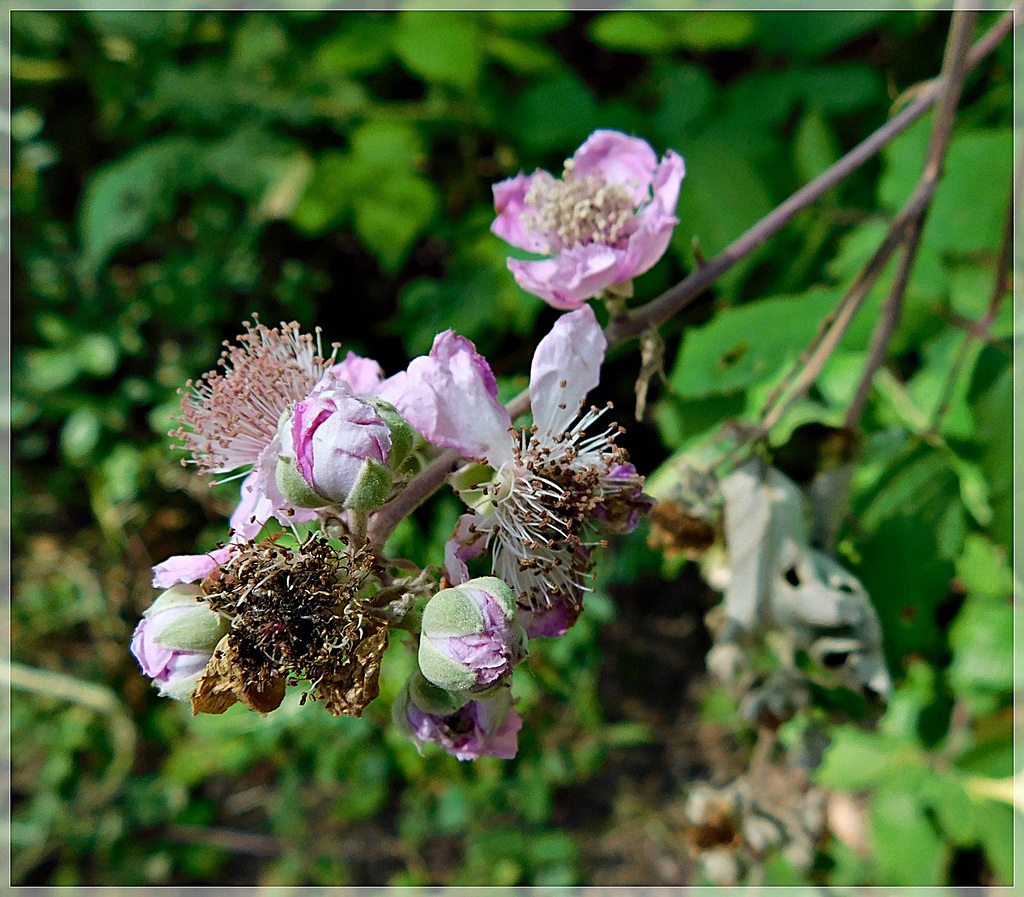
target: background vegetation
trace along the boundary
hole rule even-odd
[[[435,751],[421,758],[388,724],[389,704],[412,660],[392,650],[381,698],[360,721],[290,704],[266,719],[242,710],[192,720],[184,706],[158,699],[126,650],[133,624],[152,599],[149,566],[171,554],[207,549],[221,539],[237,486],[212,490],[180,467],[165,438],[179,385],[211,368],[220,347],[254,311],[267,322],[295,319],[398,371],[448,325],[475,340],[513,394],[555,313],[517,287],[505,268],[506,245],[490,234],[490,184],[521,169],[556,168],[595,127],[623,128],[687,158],[676,237],[666,258],[635,285],[638,298],[651,298],[715,252],[886,120],[896,97],[939,72],[949,16],[941,13],[200,12],[13,12],[12,21],[13,344],[12,873],[13,884],[683,884],[700,880],[683,802],[695,781],[721,781],[744,767],[753,741],[731,694],[706,679],[704,613],[719,600],[690,565],[663,561],[638,533],[614,547],[579,625],[565,638],[538,645],[517,688],[525,722],[518,759],[462,764]],[[813,774],[852,814],[855,834],[827,831],[808,874],[772,856],[755,873],[769,884],[1009,883],[1012,876],[1012,573],[1012,317],[1008,300],[987,316],[1011,181],[1011,48],[1008,41],[968,79],[936,204],[928,221],[903,317],[863,421],[865,436],[840,555],[867,585],[881,619],[896,692],[885,713],[824,687],[807,719],[829,746]],[[642,472],[696,443],[729,417],[751,418],[873,249],[920,174],[929,127],[925,119],[756,252],[665,327],[668,373],[645,424],[632,424],[625,442]],[[800,424],[837,424],[850,400],[889,273],[812,391],[771,434],[781,465],[807,463],[789,436]],[[406,555],[434,559],[459,510],[444,498],[422,510],[397,534]],[[628,418],[639,360],[633,344],[615,352],[600,388]],[[949,409],[935,414],[948,380]]]

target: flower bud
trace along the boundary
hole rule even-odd
[[[393,706],[393,719],[400,732],[415,743],[421,754],[424,743],[434,743],[460,760],[473,760],[485,755],[512,760],[518,749],[518,734],[523,722],[513,707],[510,689],[500,689],[494,697],[466,701],[467,696],[448,692],[429,683],[419,672],[415,672],[400,692]]]
[[[207,665],[218,642],[228,631],[227,621],[201,601],[202,591],[195,585],[175,585],[161,594],[145,612],[133,634],[130,649],[146,675],[153,679],[162,695],[179,700],[187,700]]]
[[[396,419],[390,427],[384,415],[399,418],[386,403],[378,403],[384,413],[368,401],[355,396],[343,381],[328,380],[315,387],[308,397],[285,412],[279,423],[281,451],[276,470],[277,485],[289,501],[300,507],[321,507],[334,504],[361,511],[374,510],[386,501],[393,482],[392,461],[392,427],[401,445],[397,447],[407,455],[411,447],[411,432],[405,432]]]
[[[526,654],[527,636],[516,617],[515,598],[510,588],[496,577],[478,577],[454,588],[441,590],[429,600],[423,612],[418,659],[421,672],[433,684],[448,691],[482,693],[496,686]]]

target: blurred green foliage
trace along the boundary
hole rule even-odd
[[[593,593],[581,622],[566,638],[538,645],[516,687],[525,722],[518,759],[462,764],[435,751],[422,758],[388,725],[388,704],[414,661],[400,646],[388,653],[383,695],[362,720],[336,719],[292,701],[267,719],[241,711],[192,721],[182,706],[157,699],[126,652],[132,626],[151,598],[148,566],[171,554],[209,548],[221,537],[236,487],[208,488],[180,468],[164,444],[179,385],[207,370],[248,314],[299,321],[397,371],[447,326],[473,338],[511,391],[554,314],[517,287],[505,268],[506,246],[490,233],[490,184],[521,169],[556,168],[595,127],[623,128],[687,158],[677,230],[668,256],[635,284],[638,298],[651,298],[722,247],[885,120],[894,95],[937,73],[949,17],[927,12],[236,12],[17,11],[11,15],[13,565],[13,740],[13,884],[685,884],[693,878],[678,826],[680,793],[716,763],[679,734],[720,730],[729,710],[697,716],[705,644],[688,636],[658,641],[669,620],[699,625],[709,597],[692,582],[664,573],[639,534],[621,543],[598,574],[615,594]],[[998,787],[1012,770],[1012,316],[1007,303],[986,319],[1011,177],[1009,42],[971,76],[890,356],[869,405],[842,553],[873,595],[898,691],[875,731],[831,714],[821,783],[866,796],[867,853],[831,837],[811,875],[816,883],[896,885],[1011,881],[1011,812]],[[704,439],[730,417],[752,417],[879,241],[921,172],[928,118],[735,268],[666,329],[668,373],[649,424],[635,424],[627,443],[642,471]],[[881,281],[812,392],[772,434],[778,445],[801,423],[837,423],[852,396],[891,271]],[[406,556],[434,561],[459,509],[450,497],[419,511],[395,536]],[[636,354],[616,353],[600,391],[630,409]],[[53,670],[61,679],[48,691],[22,669]],[[792,883],[791,869],[767,865],[768,883]],[[727,738],[744,741],[732,715]]]

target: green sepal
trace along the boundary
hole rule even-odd
[[[197,604],[194,610],[171,621],[162,627],[153,640],[158,644],[173,651],[212,652],[218,642],[228,631],[228,622],[206,605]]]
[[[460,470],[449,477],[449,482],[460,499],[469,507],[478,513],[484,515],[492,513],[494,509],[493,500],[493,487],[492,483],[495,476],[495,470],[487,464],[477,463]]]
[[[177,606],[198,605],[204,594],[199,586],[194,584],[177,584],[170,587],[160,594],[150,606],[144,611],[143,616],[147,618],[164,610]]]
[[[409,458],[413,449],[416,432],[412,426],[402,417],[393,405],[381,399],[369,397],[366,401],[373,406],[389,430],[391,442],[389,461],[391,467],[394,471]]]
[[[180,701],[189,701],[191,695],[199,681],[205,671],[201,671],[195,675],[187,678],[165,683],[156,683],[158,687],[160,695],[164,697],[168,697]]]
[[[408,720],[408,706],[413,703],[426,713],[445,716],[455,713],[471,699],[465,695],[449,692],[428,682],[419,671],[415,671],[402,688],[392,706],[392,719],[396,729],[405,737],[414,743],[422,757],[423,742],[414,732]]]
[[[365,459],[351,491],[343,506],[349,510],[369,512],[380,507],[386,502],[391,490],[394,476],[391,468],[371,459]]]
[[[477,674],[470,668],[442,654],[434,647],[429,638],[423,637],[420,642],[418,654],[419,669],[427,680],[446,691],[453,692],[467,691],[477,683]]]
[[[461,584],[461,587],[471,587],[479,589],[491,595],[502,608],[508,620],[515,620],[517,616],[515,594],[506,582],[496,577],[490,576],[483,576],[471,579]]]
[[[298,468],[294,460],[289,457],[281,455],[278,460],[275,471],[275,478],[278,488],[287,500],[296,507],[309,508],[320,508],[333,504],[330,500],[319,494],[306,479]]]
[[[421,632],[429,637],[459,637],[484,632],[483,616],[475,601],[458,587],[441,590],[431,597],[424,608],[421,623]]]
[[[464,693],[448,691],[429,682],[421,673],[417,672],[410,678],[410,697],[424,712],[439,715],[447,716],[453,714],[465,705],[471,698]]]

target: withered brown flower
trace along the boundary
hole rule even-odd
[[[226,562],[203,581],[201,587],[211,607],[231,621],[232,631],[223,639],[192,696],[193,712],[221,713],[237,700],[262,713],[276,708],[283,698],[285,684],[310,683],[304,699],[321,700],[332,715],[358,715],[379,693],[378,679],[381,659],[388,640],[388,624],[375,610],[365,587],[381,573],[372,554],[363,548],[349,552],[338,551],[324,535],[313,533],[299,547],[290,547],[275,539],[244,543]]]

